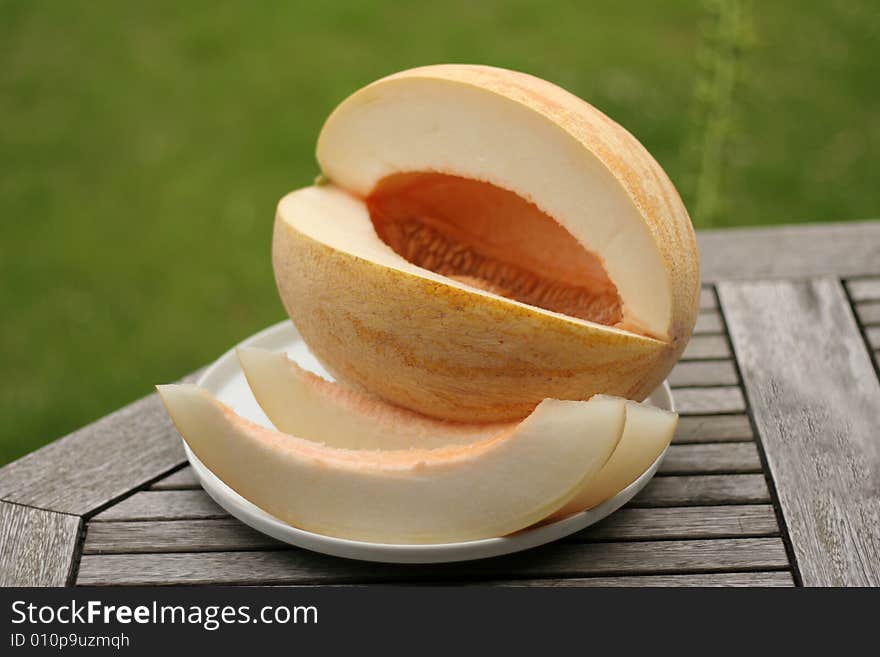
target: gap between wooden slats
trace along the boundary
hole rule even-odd
[[[272,550],[268,551],[101,555],[83,554],[77,583],[82,585],[143,584],[239,584],[356,583],[406,581],[448,581],[455,579],[557,578],[596,575],[643,575],[669,573],[784,570],[788,568],[787,556],[780,537],[674,541],[616,542],[585,544],[557,543],[514,555],[461,563],[428,565],[394,565],[344,560],[303,550]]]

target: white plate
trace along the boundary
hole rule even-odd
[[[435,563],[478,559],[516,552],[541,545],[569,535],[595,523],[618,509],[643,488],[655,473],[666,451],[634,482],[614,497],[594,508],[551,523],[528,528],[508,536],[464,542],[426,545],[384,544],[350,540],[318,534],[293,527],[269,514],[240,496],[203,465],[184,442],[187,457],[205,491],[229,513],[254,529],[287,543],[325,554],[361,560],[394,563]],[[233,347],[202,374],[197,383],[245,418],[268,427],[273,427],[255,400],[241,370]],[[266,329],[237,345],[258,347],[285,352],[302,367],[327,378],[332,379],[308,349],[292,323],[285,321]],[[669,385],[665,382],[649,397],[649,402],[658,407],[674,411]]]

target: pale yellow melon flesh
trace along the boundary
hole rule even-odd
[[[256,348],[241,348],[236,352],[254,397],[275,427],[286,433],[334,447],[350,449],[379,449],[390,450],[416,448],[430,449],[447,445],[472,443],[514,428],[514,423],[467,424],[433,419],[389,404],[377,398],[324,379],[301,368],[283,353]]]
[[[585,480],[595,475],[611,456],[620,438],[625,423],[625,404],[618,400],[575,402],[547,400],[512,430],[476,443],[428,450],[365,451],[334,448],[261,427],[242,418],[193,384],[157,387],[171,417],[194,454],[225,483],[262,509],[295,527],[337,537],[383,543],[439,543],[481,539],[508,534],[535,523],[564,505]]]
[[[609,460],[597,475],[585,483],[569,502],[550,517],[555,519],[592,508],[614,496],[632,483],[650,467],[671,442],[678,422],[678,415],[672,412],[633,402],[627,402],[626,423],[620,442]],[[611,399],[598,394],[594,400]]]
[[[699,263],[692,224],[674,187],[657,162],[629,132],[583,100],[549,82],[521,73],[487,66],[443,65],[412,69],[383,78],[352,94],[335,109],[321,130],[316,153],[325,177],[361,199],[388,194],[388,181],[403,174],[441,174],[484,183],[515,194],[552,219],[599,262],[621,295],[626,324],[663,340],[675,341],[689,332],[699,286]],[[519,223],[520,215],[506,223]]]

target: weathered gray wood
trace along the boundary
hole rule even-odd
[[[721,283],[721,298],[752,407],[802,577],[805,585],[880,585],[880,443],[878,430],[880,415],[880,386],[841,284],[833,279],[816,279],[800,282]]]
[[[868,301],[875,301],[880,300],[880,277],[870,277],[872,278],[854,279],[847,282],[848,291],[852,299],[857,302]],[[866,272],[873,271],[877,271],[880,266],[873,269],[862,270]]]
[[[753,439],[753,432],[747,416],[743,414],[734,414],[730,415],[702,415],[680,416],[673,443],[692,443],[734,441],[747,441]]]
[[[828,274],[839,276],[850,276],[880,271],[880,222],[876,221],[855,222],[728,229],[698,232],[697,237],[701,255],[702,278],[705,282],[732,279],[799,278]]]
[[[794,587],[794,581],[789,571],[766,571],[764,572],[718,573],[698,573],[683,575],[660,575],[550,579],[524,580],[511,580],[504,582],[491,582],[492,585],[517,587],[528,586],[572,587]]]
[[[728,342],[724,335],[694,335],[689,342],[682,356],[682,360],[719,359],[727,359],[732,357]]]
[[[772,505],[734,505],[660,508],[623,508],[599,523],[569,537],[569,541],[674,539],[752,537],[778,535],[779,530]]]
[[[514,555],[461,563],[428,565],[393,565],[342,560],[302,550],[147,554],[83,555],[79,570],[78,585],[205,583],[228,584],[362,583],[422,580],[449,582],[455,578],[494,580],[511,578],[570,577],[617,573],[638,574],[786,569],[788,565],[786,553],[780,537],[732,539],[578,544],[558,543]]]
[[[226,517],[217,519],[192,520],[95,522],[89,523],[83,548],[83,554],[105,553],[182,552],[226,551],[282,547],[281,543],[250,528],[234,518]]]
[[[671,445],[658,471],[662,474],[699,474],[722,473],[758,473],[763,471],[755,442],[746,443],[732,443]]]
[[[185,461],[180,437],[167,415],[157,395],[153,394],[30,454],[0,469],[0,498],[27,505],[79,515],[87,514],[138,487]]]
[[[7,502],[0,502],[0,587],[21,586],[62,586],[66,584],[70,575],[80,528],[81,519],[76,516],[27,507]]]
[[[674,391],[673,396],[677,410],[681,414],[732,413],[745,412],[745,401],[740,388],[736,386],[728,386],[726,387],[698,388],[679,388]]]
[[[200,488],[200,484],[191,466],[188,465],[183,468],[162,479],[155,482],[150,486],[150,490],[173,490],[196,489]]]
[[[220,507],[203,491],[198,490],[141,491],[94,516],[92,522],[123,520],[164,520],[226,517],[228,514]]]
[[[701,288],[700,295],[699,306],[700,310],[706,310],[717,309],[718,305],[716,296],[711,286],[705,286]]]
[[[755,474],[740,474],[736,475],[659,476],[655,478],[630,502],[630,506],[645,507],[649,506],[658,507],[726,504],[753,504],[770,502],[769,492],[763,475]]]
[[[855,305],[856,312],[860,321],[863,325],[870,326],[880,324],[880,302],[864,302]]]
[[[694,334],[709,334],[724,333],[724,327],[720,315],[717,310],[704,310],[699,313],[694,330]]]
[[[696,386],[738,385],[738,379],[733,362],[729,360],[706,360],[704,361],[681,361],[673,369],[667,379],[672,387]]]
[[[874,326],[870,327],[866,327],[865,332],[866,338],[870,348],[874,350],[880,349],[880,326]]]
[[[770,536],[779,534],[772,506],[766,505],[739,506],[623,509],[601,523],[566,539],[573,542],[584,542],[590,540],[642,540],[680,538],[721,538]],[[88,525],[83,550],[84,554],[188,552],[225,551],[279,548],[282,544],[251,529],[233,518],[194,520],[93,522]]]

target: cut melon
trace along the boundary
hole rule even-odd
[[[283,353],[256,348],[240,348],[237,354],[248,383],[258,403],[272,423],[282,432],[335,447],[350,449],[381,449],[388,450],[418,448],[428,449],[457,444],[468,444],[514,428],[514,423],[467,424],[433,419],[389,404],[378,398],[326,380],[301,368]]]
[[[650,467],[669,445],[674,435],[678,420],[676,413],[633,402],[626,402],[626,423],[620,442],[609,460],[596,476],[583,484],[582,488],[562,508],[552,515],[552,520],[592,508],[613,497],[632,483]],[[610,400],[615,399],[598,395],[593,400]]]
[[[320,534],[379,543],[440,543],[482,539],[511,533],[535,523],[564,505],[578,489],[606,463],[618,443],[625,423],[625,404],[618,399],[581,402],[546,400],[517,426],[494,437],[468,445],[451,446],[432,450],[356,451],[330,447],[265,428],[243,419],[195,385],[169,385],[157,387],[170,416],[195,455],[216,475],[245,498],[290,525]]]
[[[543,398],[586,399],[599,392],[642,401],[663,380],[687,344],[696,318],[699,292],[699,259],[692,224],[670,180],[635,138],[586,102],[547,82],[520,73],[481,66],[448,65],[414,69],[375,82],[346,99],[327,120],[318,141],[317,155],[328,185],[294,191],[279,202],[273,240],[273,265],[282,302],[308,345],[334,377],[399,405],[434,417],[468,422],[513,420],[526,416]]]

